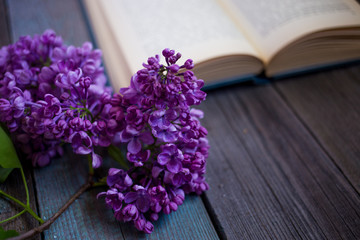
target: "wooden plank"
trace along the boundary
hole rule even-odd
[[[22,201],[24,203],[26,203],[26,195],[24,186],[20,172],[17,168],[10,174],[8,178],[4,183],[0,184],[0,189]],[[30,214],[26,213],[20,217],[8,222],[1,225],[5,230],[13,229],[19,232],[22,232],[38,226],[38,222]],[[7,45],[11,43],[10,31],[9,27],[8,20],[7,8],[5,0],[0,0],[0,47]],[[22,208],[17,205],[11,201],[9,201],[1,197],[0,200],[0,221],[10,217],[22,211]],[[30,201],[30,205],[33,210],[37,213],[36,202],[36,197],[34,191],[34,187],[33,182],[32,173],[29,167],[29,161],[23,158],[24,170],[29,191]],[[40,236],[36,236],[30,239],[40,239]]]
[[[206,194],[207,199],[212,208],[213,216],[221,225],[220,229],[220,236],[230,239],[353,239],[360,239],[360,197],[335,165],[270,85],[255,87],[237,87],[210,92],[205,102],[201,107],[205,112],[204,125],[208,128],[211,147],[208,163],[208,181],[211,188]]]
[[[183,205],[179,206],[178,210],[169,215],[161,214],[159,221],[154,224],[155,231],[150,235],[145,234],[138,232],[134,227],[126,227],[126,224],[123,225],[123,232],[125,239],[165,239],[175,239],[173,240],[182,239],[219,239],[200,197],[195,195],[187,195]]]
[[[86,193],[69,208],[44,234],[44,239],[106,239],[110,238],[121,239],[187,239],[191,238],[218,239],[217,235],[207,213],[201,198],[194,196],[189,196],[183,206],[179,207],[178,211],[168,216],[163,216],[155,225],[155,232],[151,235],[139,234],[135,228],[127,224],[121,224],[117,222],[102,200],[96,200],[96,194],[102,190],[94,189]],[[80,6],[77,1],[42,1],[9,1],[9,7],[11,15],[12,33],[15,38],[27,34],[39,34],[48,28],[52,28],[63,37],[68,44],[79,45],[84,41],[89,41],[90,37],[86,29],[86,24],[80,10]],[[80,186],[85,181],[87,168],[85,160],[75,156],[68,151],[67,155],[61,159],[54,160],[50,166],[42,169],[36,169],[34,174],[37,187],[40,212],[45,219],[49,217],[63,205],[66,201]]]
[[[7,11],[6,4],[5,0],[0,0],[0,39],[0,48],[5,45],[7,45],[11,42],[10,37],[10,33],[8,25],[7,15]]]
[[[103,199],[96,200],[96,196],[99,192],[107,190],[104,188],[96,188],[82,195],[44,234],[45,239],[150,239],[218,239],[217,235],[202,202],[200,197],[194,196],[188,196],[185,202],[176,212],[169,215],[161,215],[159,221],[155,223],[155,231],[150,235],[144,234],[137,231],[134,227],[129,224],[116,221],[111,210],[106,208]],[[80,186],[86,181],[87,161],[69,153],[68,156],[61,159],[55,159],[49,167],[41,169],[35,171],[40,209],[45,219],[51,217]]]
[[[277,90],[280,92],[296,114],[301,118],[304,123],[312,132],[317,140],[336,163],[360,194],[360,99],[360,63],[346,68],[332,70],[307,76],[302,76],[295,78],[290,81],[280,81],[275,84]]]
[[[26,203],[26,195],[24,186],[20,172],[17,168],[11,173],[6,181],[2,184],[0,184],[0,189],[23,202]],[[36,219],[34,219],[30,214],[26,213],[21,216],[11,221],[10,221],[0,225],[7,230],[13,229],[20,233],[27,231],[39,225]],[[11,201],[9,201],[1,197],[0,200],[0,221],[15,215],[24,209]],[[33,180],[29,166],[26,167],[26,163],[23,165],[27,184],[29,189],[30,203],[31,208],[37,213],[36,198],[34,190]],[[37,239],[41,239],[40,235],[30,238],[34,240]]]
[[[117,239],[123,239],[120,226],[111,213],[106,207],[103,201],[96,198],[97,193],[105,189],[94,189],[85,193],[68,208],[51,226],[48,230],[44,232],[44,239],[101,239],[107,236],[111,236]],[[87,177],[87,159],[71,154],[71,149],[67,148],[67,154],[63,157],[52,161],[51,165],[45,168],[36,169],[34,174],[37,185],[37,191],[40,211],[44,219],[50,218],[85,182]]]
[[[23,35],[27,35],[42,34],[45,30],[50,28],[54,30],[57,34],[61,35],[65,43],[77,46],[81,46],[84,41],[90,41],[90,39],[83,16],[82,16],[80,7],[78,1],[68,0],[59,1],[53,0],[49,1],[41,0],[34,0],[30,1],[24,0],[12,0],[8,2],[10,18],[12,38],[16,40]]]

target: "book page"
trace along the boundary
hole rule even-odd
[[[255,0],[223,0],[226,8],[243,28],[247,35],[258,48],[267,61],[282,48],[291,42],[307,34],[317,31],[335,28],[360,26],[360,6],[353,0]]]
[[[216,0],[139,0],[135,1],[119,0],[98,1],[98,3],[107,18],[110,29],[111,28],[125,58],[129,60],[130,70],[134,73],[141,68],[142,63],[146,61],[148,57],[160,54],[164,48],[170,48],[182,53],[184,62],[187,58],[193,59],[195,63],[210,59],[227,55],[242,54],[256,56],[257,54],[256,50],[252,47],[233,21],[230,20],[223,8],[219,6]]]

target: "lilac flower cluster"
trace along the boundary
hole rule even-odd
[[[107,179],[108,191],[98,194],[104,197],[108,206],[112,208],[117,221],[132,222],[138,230],[151,233],[154,229],[152,222],[157,220],[161,212],[168,214],[175,210],[183,203],[186,193],[195,193],[200,194],[208,188],[204,175],[209,146],[206,138],[207,132],[198,120],[203,117],[202,111],[190,108],[190,106],[200,104],[205,98],[206,94],[199,89],[203,86],[203,80],[197,79],[192,71],[193,63],[190,59],[180,66],[175,64],[182,55],[166,48],[162,53],[165,58],[166,65],[161,64],[159,55],[149,58],[143,69],[139,71],[132,77],[130,87],[121,89],[120,94],[114,95],[111,101],[110,118],[117,122],[115,141],[119,144],[126,144],[127,150],[126,157],[130,164],[130,168],[126,170],[110,168]]]
[[[94,168],[101,164],[101,157],[94,152],[94,146],[109,146],[114,134],[113,130],[116,126],[115,120],[109,120],[111,89],[105,86],[106,81],[101,64],[101,50],[93,50],[91,43],[84,43],[82,47],[67,46],[63,44],[62,39],[51,30],[47,30],[42,35],[28,36],[21,37],[16,43],[1,48],[0,53],[0,121],[4,123],[12,134],[17,145],[25,154],[31,158],[34,166],[46,166],[52,157],[63,152],[62,143],[71,143],[75,153],[82,154],[91,154]]]
[[[114,210],[115,218],[121,221],[133,223],[138,230],[150,233],[154,230],[152,222],[157,220],[161,212],[168,214],[176,210],[183,202],[187,193],[200,194],[209,188],[204,177],[209,146],[206,138],[207,130],[199,123],[204,114],[190,106],[199,105],[207,96],[201,89],[204,81],[197,78],[192,71],[193,61],[189,59],[182,65],[176,64],[182,55],[166,48],[162,53],[165,58],[166,65],[161,64],[159,55],[149,58],[143,69],[139,71],[132,77],[130,86],[120,90],[119,94],[112,95],[112,89],[105,85],[106,81],[101,64],[101,51],[92,49],[91,43],[84,43],[81,47],[67,46],[63,44],[62,39],[51,30],[47,30],[41,35],[21,37],[17,42],[0,49],[0,122],[5,125],[11,134],[16,145],[20,149],[31,159],[34,166],[44,166],[50,163],[51,158],[63,152],[63,143],[70,143],[75,153],[91,156],[93,168],[99,167],[102,162],[101,156],[95,153],[95,146],[108,147],[117,153],[112,156],[117,161],[126,158],[127,169],[110,168],[106,181],[110,190],[98,194],[105,197],[106,204]],[[125,155],[119,151],[122,147],[127,149]]]

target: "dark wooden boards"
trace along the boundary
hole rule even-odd
[[[289,81],[280,81],[275,83],[276,88],[288,103],[296,114],[300,117],[306,126],[311,130],[318,142],[322,145],[324,149],[344,173],[360,194],[360,64],[356,64],[344,68],[331,70],[324,72],[313,74],[309,76],[303,76],[294,78]]]
[[[200,197],[196,196],[188,196],[184,204],[179,207],[178,211],[167,216],[162,215],[160,220],[155,224],[155,231],[152,235],[141,234],[133,227],[128,224],[119,224],[112,215],[111,210],[107,209],[102,199],[96,200],[97,193],[107,189],[93,189],[80,197],[43,235],[45,239],[219,239]],[[67,44],[78,45],[91,40],[86,23],[82,14],[79,2],[70,0],[62,1],[34,1],[12,0],[8,2],[11,35],[16,39],[22,35],[41,34],[45,29],[52,28],[61,36]],[[34,173],[39,209],[41,216],[47,219],[62,206],[71,195],[86,181],[87,161],[68,152],[64,157],[54,160],[50,166],[42,169],[36,169]]]
[[[222,89],[210,92],[207,99],[200,108],[205,111],[204,125],[208,128],[211,147],[207,177],[211,188],[203,198],[206,204],[198,196],[190,196],[176,213],[167,216],[163,215],[152,235],[141,234],[128,224],[120,224],[114,219],[110,210],[106,208],[102,200],[95,200],[96,194],[105,189],[94,189],[81,196],[43,235],[43,239],[216,239],[217,235],[207,213],[207,209],[221,238],[234,239],[360,239],[359,153],[360,71],[358,65],[294,78],[263,86],[240,86]],[[12,0],[0,6],[0,13],[9,11],[10,25],[2,23],[4,16],[0,14],[0,30],[10,32],[15,39],[24,34],[38,34],[51,27],[69,44],[79,45],[90,38],[78,1],[28,1]],[[45,218],[49,217],[79,188],[86,178],[86,160],[68,153],[64,158],[55,159],[50,167],[35,170],[33,180],[28,172],[29,185],[35,182],[40,214]],[[22,184],[15,171],[3,189],[13,191]],[[31,217],[25,216],[13,224],[22,229],[31,228],[34,223]],[[1,214],[8,210],[6,201],[0,200]],[[10,36],[0,36],[1,41],[9,41]],[[24,199],[23,193],[15,190],[14,194]],[[33,192],[32,200],[36,200]]]
[[[0,189],[23,202],[26,203],[26,195],[24,186],[19,169],[15,169],[4,183],[0,183]],[[0,225],[5,229],[10,230],[11,229],[21,233],[38,226],[37,220],[32,217],[29,213],[24,213],[23,215],[15,219]],[[6,200],[2,197],[0,197],[0,221],[15,215],[23,210],[23,208],[11,201]],[[33,210],[37,213],[36,198],[34,188],[33,179],[30,172],[29,168],[24,170],[29,191],[30,201],[30,205]],[[41,235],[37,235],[30,239],[41,239]]]
[[[1,47],[10,43],[11,41],[10,37],[10,33],[8,25],[9,25],[7,17],[7,11],[6,4],[5,0],[0,0],[0,40],[0,47]]]
[[[120,226],[111,215],[111,211],[107,209],[103,200],[96,200],[97,193],[105,190],[97,188],[87,192],[80,196],[52,225],[48,230],[44,232],[44,239],[101,239],[106,236],[111,236],[116,239],[123,239]],[[35,180],[37,184],[38,205],[42,216],[45,220],[51,217],[59,208],[63,206],[70,197],[85,183],[87,176],[87,159],[71,154],[71,149],[67,148],[67,153],[64,157],[53,160],[51,164],[47,167],[39,169],[35,169]]]
[[[211,188],[206,194],[206,198],[213,210],[214,217],[221,224],[220,235],[229,239],[360,239],[360,197],[341,172],[314,138],[309,131],[287,106],[270,84],[265,86],[229,88],[210,93],[201,107],[205,112],[204,125],[208,128],[211,147],[210,156],[208,160],[208,180]]]
[[[11,35],[14,40],[16,40],[23,35],[27,35],[42,34],[47,29],[52,29],[60,35],[61,35],[65,43],[77,46],[81,45],[85,41],[90,41],[90,39],[85,21],[84,20],[78,1],[74,0],[67,0],[59,1],[53,0],[49,1],[39,0],[33,0],[31,1],[23,0],[8,1],[9,14],[11,26]]]
[[[102,199],[97,200],[96,196],[99,192],[106,191],[106,188],[96,188],[84,194],[44,233],[45,239],[155,239],[218,239],[217,235],[202,202],[200,197],[196,196],[188,196],[183,205],[179,207],[178,211],[169,215],[162,215],[159,221],[155,223],[155,231],[150,235],[140,233],[131,225],[117,222],[111,210],[106,208],[104,200]],[[53,215],[66,201],[86,180],[87,168],[87,161],[69,153],[66,157],[59,159],[55,159],[49,167],[35,170],[35,179],[37,183],[37,188],[40,211],[45,219]]]
[[[0,184],[0,189],[4,191],[4,192],[13,196],[20,200],[24,203],[26,203],[26,194],[20,171],[19,169],[15,169],[9,176],[5,182]],[[17,231],[22,232],[35,227],[38,226],[38,222],[28,213],[24,213],[22,216],[1,225],[6,230],[12,229]],[[7,7],[5,0],[0,0],[0,48],[11,43],[11,38],[10,34],[8,18]],[[6,200],[1,197],[0,200],[0,221],[1,221],[15,215],[23,210],[20,206],[11,201]],[[36,202],[36,198],[34,190],[33,180],[32,175],[32,171],[27,168],[23,171],[25,172],[26,180],[28,186],[30,199],[30,205],[33,210],[37,212]],[[31,238],[34,239],[40,239],[40,235]],[[21,159],[25,162],[26,162],[26,159]],[[27,166],[30,164],[26,164]]]

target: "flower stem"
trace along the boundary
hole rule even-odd
[[[107,183],[105,182],[95,182],[92,186],[92,187],[96,187],[107,186]]]
[[[24,208],[24,210],[25,210],[29,213],[42,224],[43,222],[44,224],[44,220],[39,217],[30,207],[23,203],[21,201],[14,197],[6,193],[1,190],[0,191],[0,195],[2,195],[9,199],[13,201]]]
[[[90,154],[88,156],[87,154],[88,161],[89,171],[89,175],[93,176],[94,174],[94,169],[92,165],[92,158]]]
[[[90,188],[93,184],[92,179],[92,175],[89,175],[87,182],[83,185],[80,188],[60,209],[49,219],[44,223],[39,226],[32,229],[16,237],[10,239],[13,240],[21,240],[29,238],[37,234],[38,233],[40,233],[49,228],[52,223],[72,204],[80,195]]]
[[[11,220],[16,218],[20,216],[21,215],[27,211],[24,209],[22,211],[15,215],[0,222],[0,224],[4,223]]]
[[[26,195],[26,204],[29,208],[30,206],[30,201],[29,192],[27,184],[25,177],[25,175],[22,167],[20,168],[22,179],[24,184]]]

